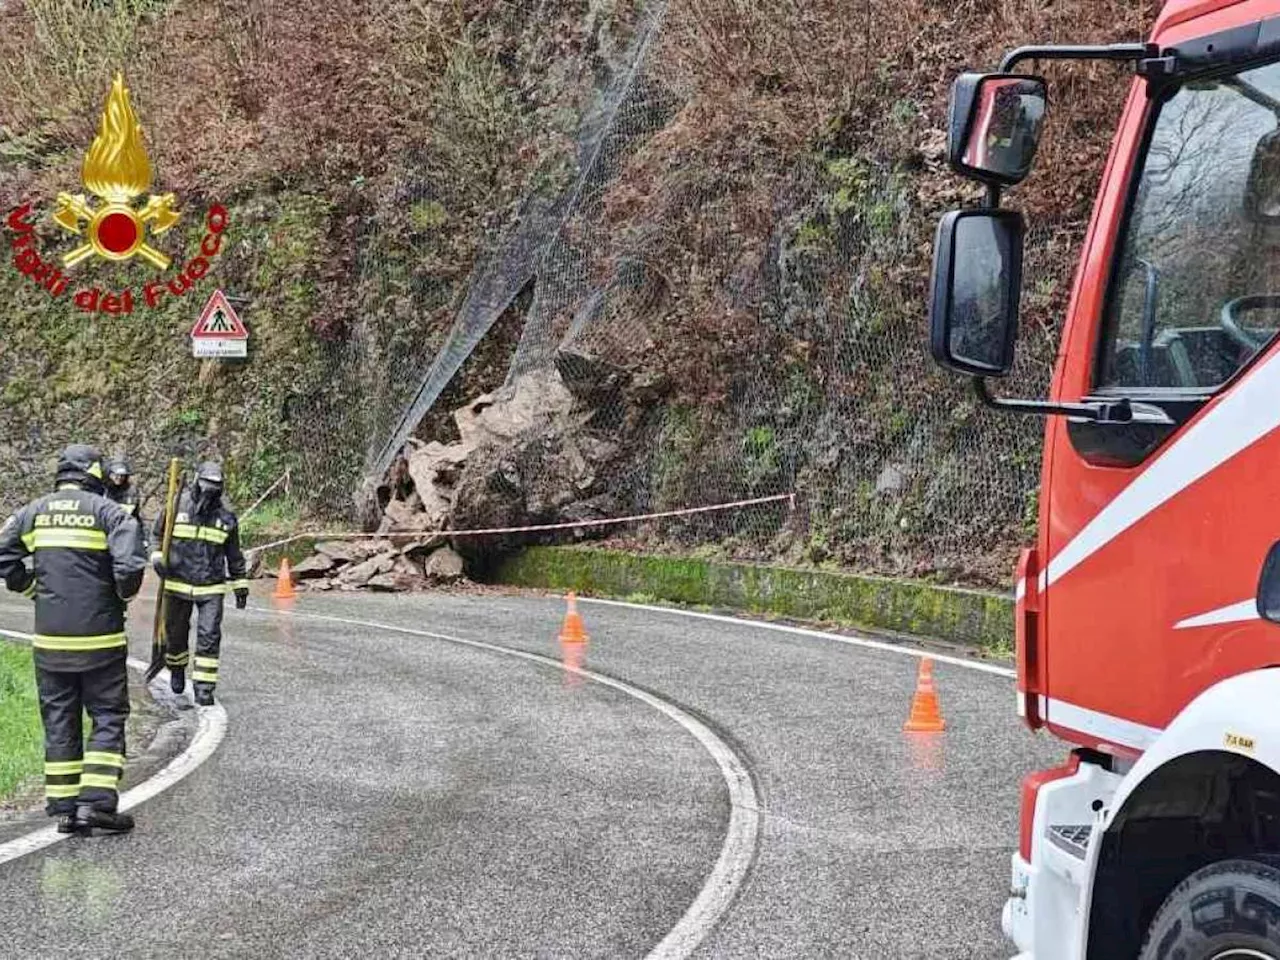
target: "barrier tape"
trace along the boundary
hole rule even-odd
[[[551,524],[464,530],[403,531],[381,533],[319,532],[298,534],[265,544],[246,548],[246,552],[263,551],[305,539],[339,540],[360,539],[387,539],[392,538],[427,539],[438,536],[449,538],[483,536],[535,532],[547,532],[583,528],[598,527],[724,511],[746,507],[786,501],[790,510],[795,508],[794,492],[728,503],[613,518],[573,521]]]

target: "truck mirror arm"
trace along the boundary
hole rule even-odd
[[[975,393],[982,404],[999,411],[1045,416],[1059,415],[1079,420],[1086,420],[1102,424],[1124,424],[1139,423],[1171,425],[1175,422],[1164,410],[1154,404],[1132,401],[1128,398],[1070,403],[1000,398],[991,394],[984,377],[973,377],[972,381]]]
[[[1008,52],[1004,57],[999,68],[1001,73],[1009,73],[1023,60],[1094,60],[1138,62],[1159,57],[1159,48],[1156,44],[1136,43],[1105,45],[1049,45],[1020,47]]]

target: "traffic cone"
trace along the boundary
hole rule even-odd
[[[281,559],[277,580],[276,587],[273,593],[273,599],[291,599],[296,597],[296,592],[293,586],[291,568],[287,557]]]
[[[584,643],[589,639],[581,616],[577,608],[576,594],[571,591],[567,597],[567,610],[559,638],[560,642],[565,644]]]
[[[916,689],[912,699],[910,715],[903,729],[908,732],[942,732],[946,727],[940,711],[939,703],[933,680],[933,661],[925,656],[920,661],[918,672]]]

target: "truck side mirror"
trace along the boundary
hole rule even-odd
[[[1020,301],[1023,244],[1025,228],[1021,213],[1008,209],[972,209],[949,212],[940,221],[935,242],[930,317],[932,355],[938,363],[960,373],[991,377],[1005,376],[1012,367]]]
[[[1265,560],[1260,576],[1256,601],[1257,611],[1261,619],[1275,623],[1280,623],[1280,542],[1276,542],[1270,549]]]
[[[1048,101],[1046,82],[1041,78],[1023,75],[966,73],[957,78],[953,86],[949,118],[948,160],[952,168],[960,175],[986,183],[1012,185],[1022,182],[1030,172],[1039,142]]]
[[[1256,146],[1245,191],[1245,213],[1253,221],[1272,226],[1280,224],[1280,129],[1270,132],[1261,138]]]

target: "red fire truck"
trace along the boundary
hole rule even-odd
[[[1114,957],[1171,960],[1280,958],[1280,552],[1280,0],[1169,0],[1145,44],[1027,47],[1008,53],[996,74],[964,74],[954,83],[948,156],[955,171],[986,184],[986,204],[946,214],[938,228],[931,302],[931,349],[938,362],[970,377],[981,402],[1011,414],[1046,417],[1038,542],[1021,556],[1016,583],[1018,711],[1032,729],[1043,728],[1074,746],[1062,766],[1030,774],[1021,787],[1021,836],[1002,924],[1025,960]],[[1086,238],[1048,397],[1011,399],[989,385],[1012,368],[1022,275],[1024,220],[1000,195],[1029,176],[1049,103],[1047,84],[1033,69],[1049,60],[1112,60],[1134,72]]]

